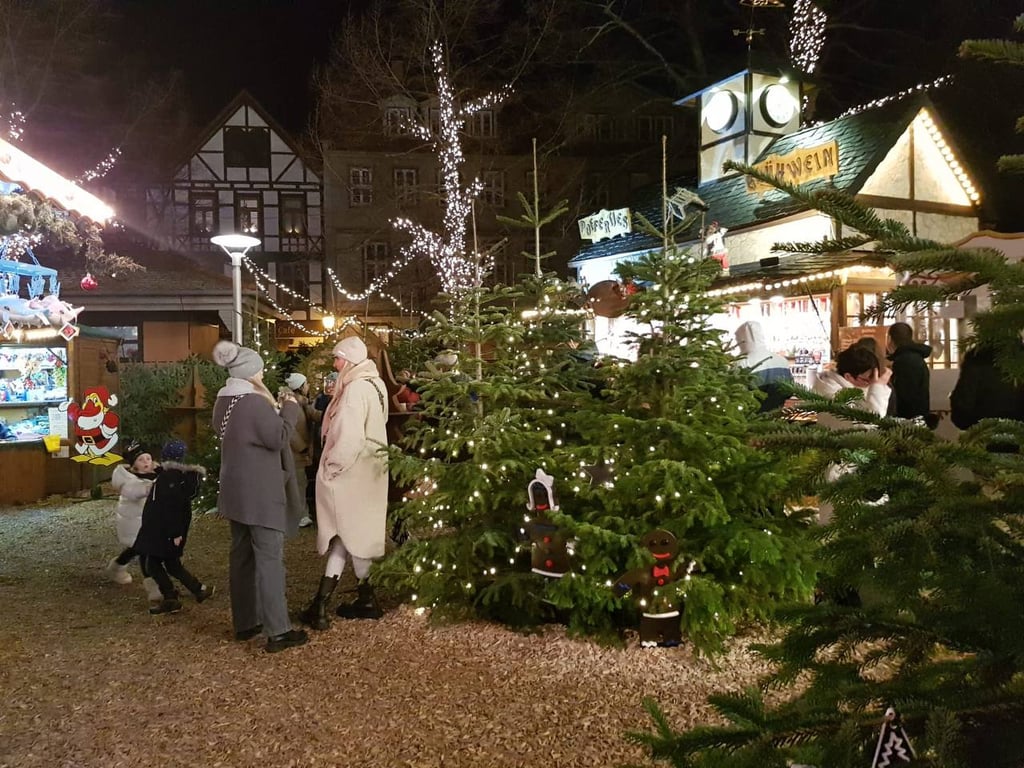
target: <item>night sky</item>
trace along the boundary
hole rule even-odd
[[[341,0],[117,0],[116,5],[125,10],[125,38],[142,49],[156,71],[181,70],[188,88],[189,106],[195,119],[204,126],[243,88],[248,89],[285,128],[297,133],[303,129],[313,102],[309,81],[315,65],[327,58],[332,34],[342,23],[350,6],[357,9],[366,3]]]

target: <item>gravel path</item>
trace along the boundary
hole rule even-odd
[[[262,639],[239,644],[231,639],[226,585],[228,525],[212,516],[196,516],[185,561],[198,577],[223,591],[201,606],[188,599],[182,614],[151,618],[135,565],[135,584],[120,586],[109,582],[102,567],[119,550],[112,524],[113,499],[0,510],[0,768],[195,766],[202,767],[295,766],[532,768],[645,764],[644,752],[622,738],[627,730],[649,728],[641,698],[655,697],[677,726],[708,721],[707,693],[748,685],[761,670],[740,641],[716,665],[694,658],[688,649],[606,648],[567,638],[559,627],[524,636],[484,622],[434,628],[408,607],[393,608],[381,621],[335,622],[329,631],[314,634],[307,646],[271,656],[262,652]],[[321,567],[310,528],[288,543],[290,606],[297,611],[317,581]]]

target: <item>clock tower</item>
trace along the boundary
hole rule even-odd
[[[676,105],[695,106],[699,109],[700,125],[700,154],[698,166],[698,186],[727,175],[722,166],[727,160],[751,164],[773,140],[799,129],[801,113],[801,87],[799,83],[777,73],[773,74],[748,69],[677,101]]]

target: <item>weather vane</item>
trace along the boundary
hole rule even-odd
[[[751,8],[747,29],[733,29],[732,31],[734,36],[744,36],[747,46],[747,64],[749,69],[751,62],[751,58],[752,44],[755,36],[765,35],[765,28],[755,28],[753,24],[755,11],[759,9],[783,9],[786,7],[782,0],[740,0],[740,5]]]

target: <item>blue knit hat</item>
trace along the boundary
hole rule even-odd
[[[167,461],[180,461],[184,458],[187,448],[185,443],[179,439],[172,439],[163,446],[161,453],[161,459]]]

